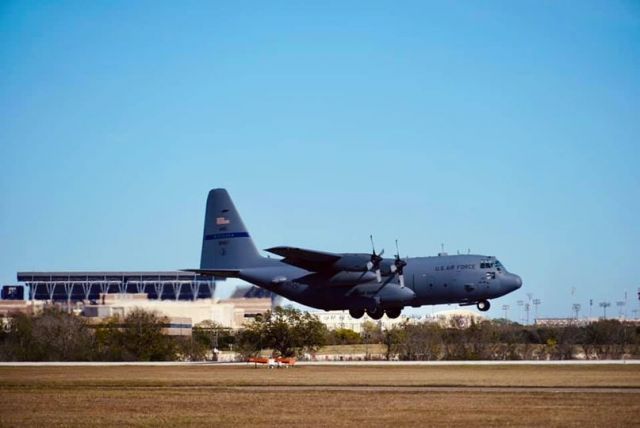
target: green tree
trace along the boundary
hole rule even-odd
[[[34,316],[27,314],[15,314],[11,320],[0,350],[0,358],[7,360],[30,361],[86,361],[92,359],[93,335],[83,319],[55,308],[47,308],[40,313]]]
[[[288,357],[298,355],[304,352],[314,352],[325,343],[327,332],[326,326],[315,316],[290,307],[278,307],[248,323],[238,337],[239,350],[246,355],[253,355],[262,349],[269,348],[279,355]]]
[[[405,348],[407,339],[407,332],[405,324],[400,326],[394,326],[391,328],[384,331],[384,343],[387,349],[386,352],[386,359],[391,360],[395,356],[401,353],[401,351]]]
[[[150,312],[136,308],[123,318],[113,317],[97,328],[96,335],[98,352],[102,359],[116,361],[164,361],[176,359],[178,349],[174,339],[161,332],[168,320],[154,312]]]
[[[375,322],[369,320],[363,322],[361,326],[362,329],[361,334],[364,343],[370,344],[377,343],[381,343],[383,340],[383,335],[382,330],[379,324]]]
[[[177,340],[181,349],[180,353],[183,354],[191,360],[203,360],[207,358],[214,360],[217,358],[217,351],[231,348],[235,343],[235,337],[232,329],[223,326],[211,320],[205,320],[193,327],[192,332],[192,336],[189,341],[181,340]]]
[[[410,360],[434,360],[439,359],[443,344],[443,329],[438,324],[425,322],[418,324],[406,324],[404,328],[406,332],[406,339],[401,349],[400,358]]]
[[[359,333],[358,333],[353,330],[345,328],[337,328],[337,329],[329,331],[328,336],[327,342],[330,344],[336,345],[357,344],[362,343],[362,338]]]

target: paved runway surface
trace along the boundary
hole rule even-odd
[[[490,361],[299,361],[295,365],[306,366],[420,366],[458,366],[462,365],[477,366],[483,365],[487,366],[496,365],[504,366],[533,365],[559,365],[563,366],[578,365],[622,365],[629,364],[636,365],[640,364],[640,360],[568,360],[546,361],[531,360],[505,361],[495,361]],[[67,366],[72,367],[89,366],[106,367],[111,366],[115,367],[120,366],[199,366],[208,365],[221,367],[226,366],[245,366],[254,363],[238,362],[0,362],[0,367],[26,367],[33,366],[54,367],[58,366],[63,367]]]

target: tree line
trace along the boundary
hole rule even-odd
[[[52,306],[35,315],[18,313],[12,316],[7,326],[0,331],[0,360],[5,361],[151,361],[204,360],[213,347],[214,336],[211,332],[228,330],[211,323],[193,329],[193,337],[169,336],[163,331],[168,324],[168,319],[154,312],[135,309],[123,317],[116,316],[109,318],[98,324],[91,323],[85,318],[67,313]]]
[[[342,328],[330,330],[313,315],[290,307],[275,309],[250,321],[238,332],[207,321],[193,327],[191,336],[169,336],[163,332],[169,321],[159,314],[136,308],[125,316],[109,318],[98,324],[91,323],[86,319],[50,307],[37,314],[16,314],[0,332],[0,360],[9,361],[158,361],[215,359],[218,351],[237,351],[243,358],[265,352],[284,357],[312,355],[325,345],[385,344],[386,353],[383,358],[406,360],[509,360],[586,358],[591,359],[617,359],[627,356],[640,356],[640,326],[615,320],[602,320],[585,325],[547,326],[525,326],[504,320],[473,322],[466,328],[460,328],[460,319],[452,319],[448,324],[404,322],[384,331],[376,322],[365,322],[361,333]]]
[[[640,327],[633,324],[613,320],[601,320],[584,325],[570,324],[562,326],[525,326],[503,320],[472,322],[468,328],[460,328],[429,323],[413,324],[407,323],[379,333],[382,341],[387,345],[387,358],[407,360],[565,360],[578,358],[585,359],[619,359],[625,357],[638,357],[640,353]],[[457,320],[452,320],[451,325],[457,324]]]

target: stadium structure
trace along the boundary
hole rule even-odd
[[[103,294],[147,294],[150,300],[191,300],[215,298],[216,284],[215,278],[201,276],[193,273],[181,271],[96,271],[92,272],[17,272],[17,279],[23,285],[6,285],[2,287],[2,300],[43,300],[53,302],[97,302]],[[279,297],[266,290],[251,285],[237,287],[231,298],[265,298],[278,299]]]
[[[213,278],[200,276],[192,273],[180,271],[159,271],[155,272],[17,272],[17,280],[25,284],[28,298],[32,300],[65,301],[98,301],[101,294],[117,293],[121,294],[146,293],[150,299],[165,300],[193,300],[214,297],[215,293],[216,282]]]

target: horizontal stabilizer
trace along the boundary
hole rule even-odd
[[[234,278],[239,277],[240,270],[236,269],[183,269],[182,271],[195,273],[200,275],[207,276],[211,276],[219,278]]]

